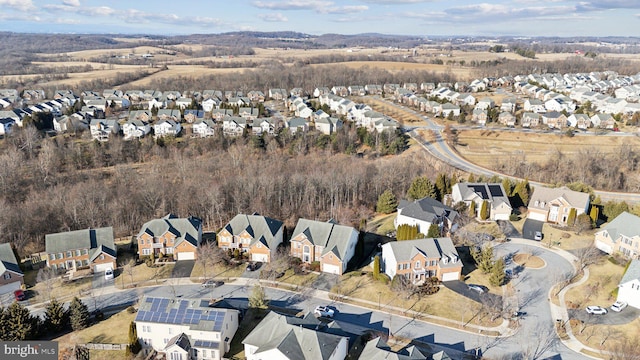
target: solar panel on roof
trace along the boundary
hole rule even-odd
[[[470,186],[474,191],[480,195],[482,199],[488,199],[488,195],[486,191],[486,189],[484,185],[470,185]]]
[[[491,197],[499,197],[503,196],[503,193],[501,188],[500,185],[488,185],[490,194],[493,196]]]

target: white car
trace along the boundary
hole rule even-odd
[[[334,315],[334,310],[330,308],[327,306],[317,306],[314,311],[314,314],[319,317],[323,317],[332,318]]]
[[[607,311],[605,308],[598,306],[587,306],[586,309],[587,313],[595,315],[603,315],[607,313]]]
[[[622,301],[617,301],[609,308],[612,310],[616,312],[619,312],[626,308],[628,304],[626,302]]]
[[[541,239],[542,241],[543,236],[542,232],[538,231],[536,231],[534,236],[534,240],[540,241]]]
[[[111,268],[107,268],[109,269],[105,270],[104,276],[106,280],[110,280],[114,278],[114,274],[112,269]]]

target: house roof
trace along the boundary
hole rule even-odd
[[[103,252],[115,258],[116,256],[116,249],[114,243],[114,236],[112,227],[105,227],[94,229],[86,229],[45,235],[45,249],[48,254],[64,252],[74,250],[89,249],[90,260],[93,261],[99,254]]]
[[[276,239],[276,235],[283,227],[283,222],[270,218],[256,214],[250,215],[242,214],[238,214],[223,228],[233,235],[238,235],[245,231],[252,237],[250,246],[254,245],[255,243],[260,242],[268,248],[274,251],[280,239]]]
[[[351,237],[352,233],[357,231],[353,227],[335,224],[332,220],[324,222],[300,218],[292,234],[292,239],[303,233],[308,240],[315,245],[323,246],[322,256],[332,251],[339,259],[343,260],[349,246],[349,240]]]
[[[290,359],[295,360],[318,359],[329,359],[340,343],[345,337],[314,330],[305,327],[301,325],[290,324],[286,316],[278,314],[274,312],[270,312],[245,338],[242,343],[258,347],[254,354],[258,354],[267,351],[276,349]]]
[[[428,222],[433,222],[439,217],[446,217],[448,220],[453,221],[457,218],[458,214],[455,210],[430,197],[426,197],[421,199],[412,201],[401,200],[398,206],[398,213],[405,216]]]
[[[214,308],[209,307],[209,299],[194,299],[172,298],[146,296],[140,301],[138,311],[135,318],[135,322],[143,322],[163,324],[189,325],[189,329],[194,330],[214,332],[221,332],[223,328],[227,313],[231,311],[237,312],[237,310]]]
[[[200,238],[201,239],[199,230],[201,226],[202,221],[196,217],[180,218],[172,214],[169,214],[160,219],[153,219],[144,224],[137,236],[138,238],[145,233],[153,237],[159,237],[168,232],[174,233],[176,237],[175,246],[177,246],[184,241],[187,241],[194,246],[198,246]]]
[[[589,194],[580,192],[574,191],[564,186],[559,188],[552,188],[541,186],[535,186],[529,202],[529,207],[544,209],[544,208],[548,208],[550,201],[561,198],[568,202],[571,206],[577,209],[586,209],[590,201]]]
[[[392,351],[388,344],[379,337],[367,342],[359,358],[369,360],[424,360],[429,358],[416,349],[410,353],[406,350],[401,353],[399,353]]]
[[[165,349],[167,349],[172,346],[177,346],[186,352],[188,352],[191,348],[191,343],[188,336],[184,333],[180,333],[172,338],[168,341],[165,347]]]
[[[450,238],[445,237],[439,238],[429,238],[413,240],[397,241],[387,243],[382,246],[383,252],[390,250],[397,262],[403,262],[410,261],[416,254],[422,254],[428,259],[439,258],[439,267],[449,267],[462,266],[462,262],[458,262],[459,258],[457,251]],[[454,264],[453,260],[457,261]]]
[[[614,240],[618,239],[620,235],[632,238],[633,237],[640,236],[640,217],[627,212],[623,212],[606,225],[602,227],[602,231],[607,231],[610,237]]]
[[[10,243],[4,243],[0,245],[0,275],[7,271],[11,271],[18,274],[23,275],[23,273],[19,266],[19,264],[11,247]]]
[[[480,199],[489,201],[492,208],[497,208],[503,203],[511,207],[511,204],[501,183],[458,183],[452,186],[460,192],[461,199],[455,199],[455,201],[472,201],[479,198]]]
[[[640,280],[640,260],[634,259],[632,259],[630,264],[622,278],[620,282],[620,284],[624,284],[635,280]]]

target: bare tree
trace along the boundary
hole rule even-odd
[[[626,336],[619,339],[614,345],[609,348],[609,355],[611,360],[640,360],[640,343],[635,338],[631,339]]]
[[[601,259],[602,255],[600,250],[593,246],[587,246],[589,247],[581,248],[574,252],[574,254],[577,258],[576,263],[577,268],[581,271],[587,267],[591,265],[595,264]]]
[[[207,271],[208,265],[213,264],[213,258],[214,246],[209,242],[202,242],[197,249],[197,262],[202,266],[203,270],[203,275],[206,280],[207,277]]]
[[[554,327],[539,327],[534,330],[532,334],[523,334],[526,338],[520,343],[523,345],[522,358],[528,360],[534,360],[542,358],[545,353],[553,348],[557,340],[557,336],[553,328]]]
[[[51,299],[51,294],[56,280],[57,280],[58,276],[55,270],[49,267],[46,267],[39,270],[36,277],[36,281],[40,283],[44,283],[47,294],[49,299]]]
[[[133,279],[134,269],[136,265],[136,262],[134,258],[131,258],[125,263],[123,267],[123,271],[130,276],[130,283],[133,287]]]

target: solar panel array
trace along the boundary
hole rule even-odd
[[[147,298],[145,303],[151,303],[150,307],[146,306],[141,306],[136,316],[136,321],[163,323],[173,324],[192,325],[198,324],[202,321],[209,321],[213,322],[213,331],[221,331],[225,313],[221,311],[217,311],[212,309],[193,308],[189,306],[189,300],[177,300],[173,301],[165,298]],[[175,302],[179,303],[177,307]]]
[[[500,185],[488,185],[490,193],[492,196],[493,197],[500,197],[504,196],[501,188]]]
[[[207,348],[219,349],[219,343],[217,342],[205,340],[195,340],[194,347]]]
[[[485,186],[483,185],[469,185],[473,190],[474,192],[478,193],[481,197],[483,199],[488,199],[488,198]]]

